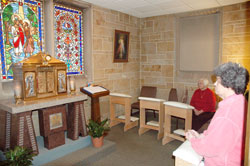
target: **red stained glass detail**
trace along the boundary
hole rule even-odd
[[[60,37],[57,37],[57,40],[60,40]]]
[[[78,50],[78,47],[76,45],[75,49]]]
[[[3,79],[6,79],[6,76],[3,76]]]
[[[76,52],[75,56],[78,57],[78,54]]]
[[[76,38],[75,41],[76,42],[79,40]]]
[[[68,46],[71,42],[72,41],[69,37],[68,35],[64,41]]]
[[[59,27],[56,29],[59,34],[61,31],[61,29]]]
[[[62,47],[59,45],[56,47],[59,49]]]
[[[60,57],[62,55],[60,53],[56,56]]]
[[[39,7],[41,5],[39,1],[38,4]]]
[[[55,16],[58,16],[60,13],[60,11],[56,11]]]
[[[74,35],[77,36],[78,35],[78,31],[74,31]]]

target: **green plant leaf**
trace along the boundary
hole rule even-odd
[[[7,164],[5,165],[14,166],[28,166],[32,165],[32,162],[34,154],[33,154],[31,149],[26,148],[18,146],[17,146],[12,150],[10,150],[5,153],[6,160],[3,162]]]
[[[88,124],[87,126],[88,130],[88,134],[93,137],[95,138],[98,137],[98,138],[102,136],[103,136],[104,132],[108,131],[109,129],[109,127],[107,123],[108,121],[108,119],[106,119],[100,122],[96,122],[91,119],[90,119]]]

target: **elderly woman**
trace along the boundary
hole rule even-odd
[[[215,111],[216,99],[214,94],[213,91],[208,88],[209,81],[206,79],[200,79],[198,82],[198,88],[194,93],[191,100],[190,105],[194,106],[196,108],[193,110],[192,125],[192,129],[197,130],[195,131],[199,130],[202,126],[204,124],[208,121],[213,117]]]
[[[217,76],[217,80],[215,83],[215,91],[223,100],[219,104],[218,108],[207,130],[200,134],[193,130],[188,131],[186,134],[186,138],[190,141],[193,148],[196,152],[204,157],[205,166],[215,166],[219,165],[228,166],[239,166],[243,164],[244,150],[245,119],[246,108],[246,101],[243,95],[249,80],[249,74],[247,70],[239,65],[235,63],[229,62],[230,63],[223,64],[219,66],[215,69],[215,75]]]

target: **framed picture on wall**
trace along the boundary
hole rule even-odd
[[[115,30],[114,47],[114,58],[113,62],[128,62],[129,43],[129,34],[131,33],[127,32],[118,30]]]

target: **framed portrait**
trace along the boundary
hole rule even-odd
[[[114,47],[114,58],[113,62],[128,62],[129,43],[129,36],[130,32],[121,31],[119,30],[115,30]]]

